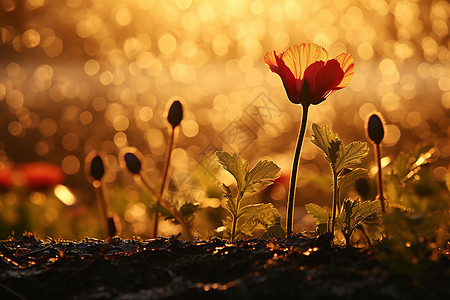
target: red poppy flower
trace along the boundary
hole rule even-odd
[[[271,70],[279,75],[283,82],[288,97],[291,102],[305,106],[312,104],[318,104],[323,101],[330,95],[336,91],[345,87],[350,83],[354,73],[354,60],[352,55],[343,53],[332,59],[328,59],[328,52],[322,47],[316,44],[303,44],[297,45],[293,45],[285,51],[279,54],[274,51],[265,54],[264,60]]]
[[[55,165],[43,162],[37,162],[35,163],[28,163],[24,164],[21,168],[25,184],[29,189],[34,190],[46,190],[51,188],[63,182],[65,178],[65,175],[60,166]]]
[[[11,189],[14,185],[14,169],[11,167],[6,167],[2,169],[0,169],[0,191],[7,191]]]

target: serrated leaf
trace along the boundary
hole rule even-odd
[[[227,185],[223,184],[220,187],[224,193],[223,196],[224,197],[226,198],[225,207],[231,214],[235,215],[237,212],[237,210],[235,202],[232,195],[231,191]]]
[[[344,186],[353,182],[362,177],[367,177],[368,175],[368,170],[363,168],[357,168],[350,171],[350,172],[342,176],[339,176],[338,179],[338,187],[340,188]]]
[[[366,142],[353,142],[348,145],[343,146],[339,151],[338,157],[334,166],[336,173],[338,173],[345,168],[348,168],[361,163],[363,159],[369,154],[369,149]]]
[[[216,154],[217,160],[222,166],[226,170],[234,176],[236,180],[239,191],[243,191],[245,184],[245,176],[248,170],[248,162],[241,159],[240,156],[235,153],[232,155],[224,151],[217,151]]]
[[[280,168],[274,163],[272,161],[262,160],[257,163],[245,176],[246,185],[244,189],[244,198],[255,194],[273,183],[273,180],[277,179],[280,175]]]
[[[366,201],[355,201],[346,199],[342,205],[340,213],[336,219],[336,223],[337,227],[344,231],[348,231],[350,235],[356,227],[369,220],[373,220],[380,212],[380,204],[378,200]]]
[[[330,213],[324,207],[320,207],[320,206],[313,203],[310,203],[305,205],[307,213],[309,214],[317,220],[317,224],[327,224],[329,220],[331,217]]]
[[[270,203],[259,203],[245,206],[241,209],[239,214],[240,216],[238,230],[241,234],[251,236],[256,229],[266,229],[271,226],[275,224],[277,219],[281,217],[277,209]]]
[[[361,163],[362,159],[366,157],[369,151],[366,142],[353,142],[348,145],[344,145],[340,140],[337,134],[336,134],[324,124],[321,128],[318,124],[313,123],[312,127],[313,131],[313,138],[311,141],[325,153],[325,158],[331,165],[335,173],[340,173],[344,168],[348,168]]]
[[[285,227],[278,223],[277,223],[274,225],[270,226],[264,234],[263,233],[262,239],[266,239],[266,240],[274,238],[274,239],[281,240],[286,238],[286,231]]]
[[[324,124],[321,128],[318,124],[314,123],[313,122],[312,127],[313,132],[311,142],[313,143],[323,151],[326,159],[330,164],[334,164],[337,157],[337,153],[339,150],[341,143],[337,134],[336,134]]]
[[[248,219],[256,217],[260,214],[260,215],[264,215],[272,217],[274,222],[276,217],[280,217],[278,210],[274,207],[272,203],[258,203],[256,204],[250,204],[245,206],[240,209],[239,216],[240,217]],[[265,218],[264,216],[263,219]]]

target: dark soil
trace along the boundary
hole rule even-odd
[[[32,236],[0,242],[0,299],[195,299],[349,299],[422,299],[450,299],[450,264],[448,258],[443,257],[430,274],[426,274],[419,280],[394,272],[379,261],[370,250],[331,248],[325,238],[314,239],[299,236],[279,242],[254,239],[231,244],[219,239],[192,242],[180,241],[176,237],[147,240],[123,240],[116,237],[109,242],[87,238],[81,242],[63,241],[41,241]]]

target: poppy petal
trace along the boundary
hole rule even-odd
[[[305,70],[312,64],[317,61],[328,61],[328,52],[322,47],[316,44],[306,44],[304,43],[299,45],[293,45],[281,54],[281,59],[282,58],[286,65],[294,74],[295,78],[299,79],[303,79]]]
[[[277,55],[275,51],[266,53],[264,57],[265,62],[273,72],[277,73],[281,78],[290,102],[304,105],[317,104],[336,91],[345,87],[349,84],[354,74],[354,59],[352,55],[348,54],[340,54],[334,59],[328,61],[328,52],[322,47],[316,44],[309,44],[304,43],[297,45],[293,45],[283,52]]]
[[[270,52],[267,52],[264,57],[264,62],[268,65],[272,72],[276,73],[281,76],[279,68],[277,64],[276,58],[277,56],[274,50]]]
[[[309,66],[305,72],[305,78],[309,84],[311,93],[310,94],[312,104],[317,104],[321,102],[329,95],[330,91],[334,90],[341,81],[344,75],[344,73],[340,67],[339,62],[334,59],[325,63],[321,61],[314,63],[310,66]]]
[[[294,103],[299,103],[300,99],[301,91],[301,87],[303,84],[303,80],[299,80],[295,78],[295,76],[291,70],[292,69],[288,68],[283,60],[277,56],[275,58],[280,72],[280,76],[284,85],[286,91],[289,99]],[[301,84],[299,89],[298,84]]]
[[[310,90],[310,94],[311,96],[316,94],[316,83],[317,73],[324,67],[325,63],[326,62],[320,61],[316,61],[307,68],[306,68],[305,72],[304,77],[308,84]],[[321,80],[320,78],[317,79]]]
[[[319,103],[325,99],[329,95],[328,93],[333,90],[340,89],[338,86],[341,83],[344,76],[344,71],[342,70],[338,61],[333,59],[324,64],[326,65],[318,71],[316,77],[316,87],[315,94],[311,96],[313,101],[320,101],[318,102],[312,102],[315,104]]]
[[[354,59],[352,55],[343,53],[336,57],[336,60],[339,62],[342,69],[344,73],[344,77],[340,83],[337,87],[339,88],[343,88],[347,86],[349,84],[353,77],[354,73]]]

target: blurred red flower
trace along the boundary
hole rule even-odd
[[[14,172],[15,172],[13,167],[8,166],[0,170],[0,191],[7,191],[13,188],[14,184]]]
[[[280,176],[274,181],[274,184],[280,184],[286,187],[290,186],[289,185],[290,178],[290,174],[291,173],[281,172]]]
[[[23,176],[24,182],[27,188],[33,190],[46,190],[51,188],[63,182],[66,176],[60,166],[47,163],[43,162],[36,162],[34,163],[27,163],[22,165],[21,169]]]
[[[277,55],[274,50],[265,54],[264,60],[271,70],[276,73],[281,77],[283,83],[288,97],[291,102],[305,106],[312,104],[318,104],[323,101],[330,95],[336,91],[345,87],[350,83],[354,73],[354,59],[352,55],[343,53],[332,59],[328,59],[328,52],[322,47],[316,44],[307,44],[303,43],[299,45],[293,45],[283,52]]]

